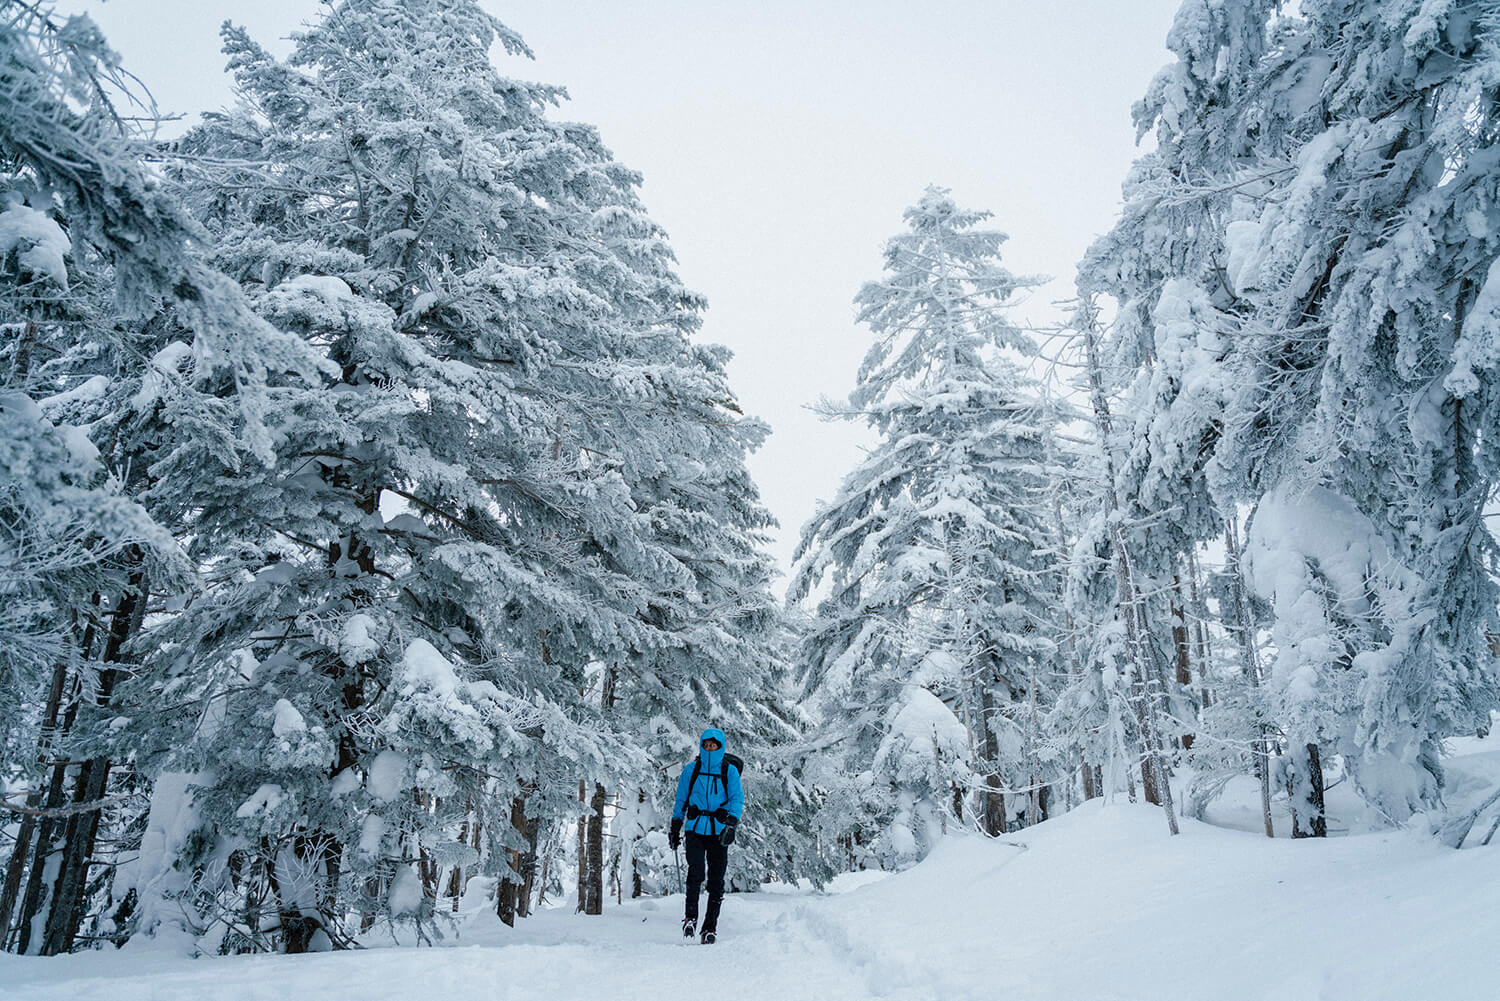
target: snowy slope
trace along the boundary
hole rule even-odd
[[[1500,847],[1454,852],[1409,831],[1294,843],[1185,821],[1181,837],[1169,841],[1159,812],[1145,807],[1094,803],[999,844],[974,837],[949,837],[921,866],[841,894],[769,893],[729,897],[716,948],[684,944],[675,935],[681,897],[628,903],[594,919],[550,910],[513,931],[492,930],[451,949],[387,949],[296,957],[264,956],[191,961],[142,949],[50,960],[0,956],[0,996],[8,1000],[180,1001],[325,999],[609,999],[653,1001],[709,989],[745,999],[963,999],[1255,1001],[1437,1001],[1497,998],[1495,886],[1500,886]]]

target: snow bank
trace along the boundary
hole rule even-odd
[[[279,1001],[303,996],[388,1001],[444,994],[535,1001],[604,996],[611,1001],[657,1001],[675,985],[732,984],[736,997],[820,1001],[993,1001],[1474,1001],[1495,997],[1493,888],[1500,883],[1500,848],[1453,851],[1409,830],[1323,840],[1270,839],[1184,819],[1180,837],[1169,838],[1157,808],[1096,802],[1000,841],[969,835],[943,837],[925,861],[904,873],[846,876],[839,895],[791,891],[728,896],[716,948],[684,944],[678,932],[682,896],[609,903],[602,918],[575,914],[569,900],[509,929],[476,909],[456,949],[378,949],[313,956],[238,956],[196,961],[107,951],[53,959],[0,955],[0,991],[8,1001]],[[393,908],[421,907],[420,882],[411,868],[400,869],[391,890]],[[1500,736],[1458,746],[1465,760],[1481,759],[1485,773],[1500,767]],[[488,905],[479,885],[474,903]]]

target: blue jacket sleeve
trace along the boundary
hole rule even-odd
[[[742,815],[744,800],[739,770],[735,768],[727,768],[727,786],[728,798],[725,808],[728,813],[738,818]]]
[[[673,816],[675,818],[683,818],[687,799],[689,791],[688,787],[691,771],[686,765],[679,774]]]

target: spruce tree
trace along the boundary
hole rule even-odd
[[[153,636],[160,654],[130,689],[142,712],[121,735],[158,772],[185,773],[198,822],[218,833],[197,843],[217,882],[196,887],[213,948],[245,948],[210,911],[276,911],[280,947],[296,951],[342,941],[344,911],[412,923],[426,936],[437,900],[475,874],[500,880],[493,906],[503,916],[525,913],[539,842],[548,827],[591,812],[598,827],[606,788],[657,790],[651,760],[663,742],[681,747],[702,713],[746,714],[770,658],[760,637],[775,624],[759,533],[769,523],[742,463],[765,429],[740,415],[725,381],[723,350],[691,344],[702,302],[677,282],[663,235],[638,205],[635,174],[616,164],[592,129],[548,118],[560,90],[501,78],[488,61],[496,41],[512,55],[527,54],[516,35],[466,0],[396,5],[350,0],[299,36],[291,58],[279,63],[232,26],[223,35],[245,103],[208,119],[179,143],[182,179],[217,240],[217,262],[241,282],[262,314],[324,354],[331,376],[313,392],[289,385],[271,397],[278,459],[270,468],[196,477],[187,503],[195,513],[192,551],[215,581]]]
[[[1046,554],[1051,536],[1046,508],[1048,412],[1020,368],[1035,346],[1004,314],[1016,293],[1038,281],[1009,273],[998,261],[1002,233],[980,227],[990,213],[961,210],[944,189],[932,188],[904,215],[909,228],[886,244],[884,279],[864,285],[855,301],[874,338],[843,416],[869,422],[880,441],[803,530],[789,600],[817,597],[817,611],[802,645],[805,682],[836,742],[841,782],[852,786],[828,797],[832,809],[850,812],[829,821],[826,833],[858,840],[881,862],[906,864],[925,854],[935,831],[955,815],[974,784],[985,782],[982,823],[993,834],[1007,827],[1003,789],[1036,783],[1018,708],[1037,695],[1055,651],[1048,620],[1056,585]]]

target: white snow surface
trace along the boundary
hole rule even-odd
[[[9,1001],[276,1001],[309,997],[389,1001],[423,998],[654,1001],[709,983],[740,998],[815,1001],[890,998],[906,1001],[1242,1001],[1453,1001],[1495,997],[1493,887],[1500,884],[1500,847],[1454,851],[1413,830],[1312,841],[1275,840],[1184,819],[1180,838],[1169,838],[1157,808],[1096,802],[998,842],[971,835],[946,837],[920,866],[876,881],[872,874],[841,881],[851,892],[831,895],[792,889],[727,897],[717,947],[685,943],[678,935],[681,895],[610,904],[601,918],[576,915],[570,905],[544,911],[511,931],[477,908],[451,948],[391,948],[372,938],[363,952],[187,959],[149,950],[97,951],[53,960],[0,954],[0,993]]]

